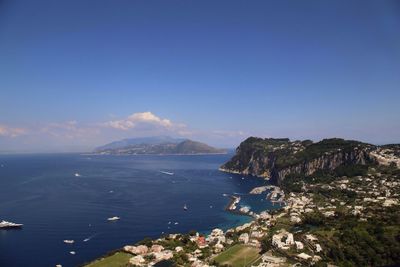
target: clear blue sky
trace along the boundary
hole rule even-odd
[[[0,4],[0,147],[4,150],[77,150],[88,149],[116,138],[159,134],[182,135],[221,146],[236,146],[238,142],[249,135],[317,139],[335,136],[362,140],[375,143],[400,142],[400,1],[232,1],[164,1],[103,1],[99,0],[59,1],[2,0]],[[139,115],[149,111],[154,118]],[[161,122],[169,119],[170,124]]]

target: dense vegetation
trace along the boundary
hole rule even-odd
[[[368,219],[363,220],[357,215],[350,214],[344,207],[336,209],[334,218],[328,217],[318,210],[304,215],[302,222],[296,225],[296,230],[311,232],[317,236],[321,245],[325,248],[323,255],[323,261],[317,265],[325,266],[322,262],[332,262],[340,266],[397,266],[400,262],[400,207],[396,205],[385,207],[381,205],[363,203]],[[289,175],[282,185],[286,191],[304,192],[304,189],[313,194],[315,203],[325,205],[332,199],[338,199],[347,205],[354,205],[357,193],[351,190],[328,187],[337,181],[344,178],[350,181],[357,188],[364,188],[360,191],[368,190],[357,177],[366,177],[372,173],[379,173],[380,180],[390,177],[391,181],[400,181],[400,170],[393,166],[370,165],[357,165],[341,166],[332,171],[320,171],[310,176]],[[261,244],[267,249],[269,248],[269,241],[270,237],[266,237],[266,241]]]
[[[361,221],[356,217],[343,214],[338,214],[334,220],[326,217],[319,213],[308,214],[303,223],[307,226],[317,227],[315,231],[318,235],[321,243],[327,249],[324,254],[326,258],[333,261],[340,266],[382,266],[393,265],[400,262],[400,209],[396,208],[389,208],[382,211],[380,215],[385,214],[390,214],[388,221],[378,216],[368,221]]]
[[[318,184],[316,183],[328,184],[336,180],[340,177],[346,176],[347,177],[362,176],[367,174],[368,168],[376,165],[373,163],[365,165],[358,164],[350,165],[346,165],[340,166],[333,170],[319,170],[312,174],[307,176],[303,174],[290,174],[285,177],[280,186],[287,192],[302,192],[302,186],[304,183],[309,184]]]

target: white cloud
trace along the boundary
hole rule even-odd
[[[163,119],[157,116],[151,112],[143,112],[139,113],[134,113],[126,118],[127,119],[115,120],[109,121],[103,124],[104,126],[120,130],[124,130],[124,131],[145,126],[162,127],[160,128],[171,129],[177,127],[179,128],[183,126],[182,124],[174,124],[168,119]]]
[[[147,112],[138,112],[124,118],[118,118],[112,115],[107,121],[103,122],[82,123],[75,120],[60,122],[45,123],[31,127],[17,128],[8,127],[0,124],[0,136],[13,137],[24,135],[13,141],[10,139],[2,138],[0,145],[4,149],[15,149],[26,150],[28,147],[33,150],[37,149],[38,151],[47,150],[61,151],[65,148],[66,151],[81,151],[85,150],[90,151],[94,147],[119,139],[149,136],[166,135],[174,137],[183,137],[208,143],[211,145],[229,147],[240,142],[248,133],[232,130],[233,131],[221,130],[204,130],[191,128],[182,123],[178,123],[167,118],[163,118],[149,111]]]
[[[13,138],[24,134],[28,131],[27,130],[22,128],[15,128],[4,125],[0,125],[0,136],[10,137],[14,137]]]

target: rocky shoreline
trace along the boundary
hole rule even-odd
[[[233,195],[230,196],[231,199],[225,210],[226,211],[239,215],[241,215],[253,217],[255,216],[255,213],[251,211],[249,207],[244,207],[238,208],[237,206],[240,202],[241,198]]]
[[[263,179],[267,180],[271,179],[265,174],[263,175],[259,175],[252,173],[250,173],[246,171],[240,171],[226,168],[220,167],[218,170],[222,172],[241,175],[247,176],[251,176],[259,178],[263,178]]]

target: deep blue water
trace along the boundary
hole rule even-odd
[[[163,233],[187,232],[194,229],[205,233],[216,227],[227,228],[249,221],[248,217],[229,213],[223,210],[230,199],[222,194],[242,194],[242,204],[251,206],[254,211],[273,208],[269,202],[260,200],[266,195],[247,195],[250,190],[265,183],[262,179],[246,177],[219,172],[218,167],[229,159],[231,155],[173,156],[91,156],[75,154],[43,154],[39,155],[0,155],[0,218],[24,224],[23,230],[0,230],[0,266],[54,266],[59,263],[65,266],[76,266],[100,256],[109,251],[140,240],[146,237],[157,237]],[[118,216],[122,219],[116,222],[107,222],[107,217]],[[74,239],[76,244],[70,245],[62,243],[64,239]],[[166,175],[159,171],[173,172],[175,175]],[[188,205],[189,211],[182,210],[184,203]],[[87,237],[93,237],[87,242],[82,242]],[[76,255],[68,254],[71,250],[76,251]],[[81,177],[75,177],[74,173],[79,173]]]

